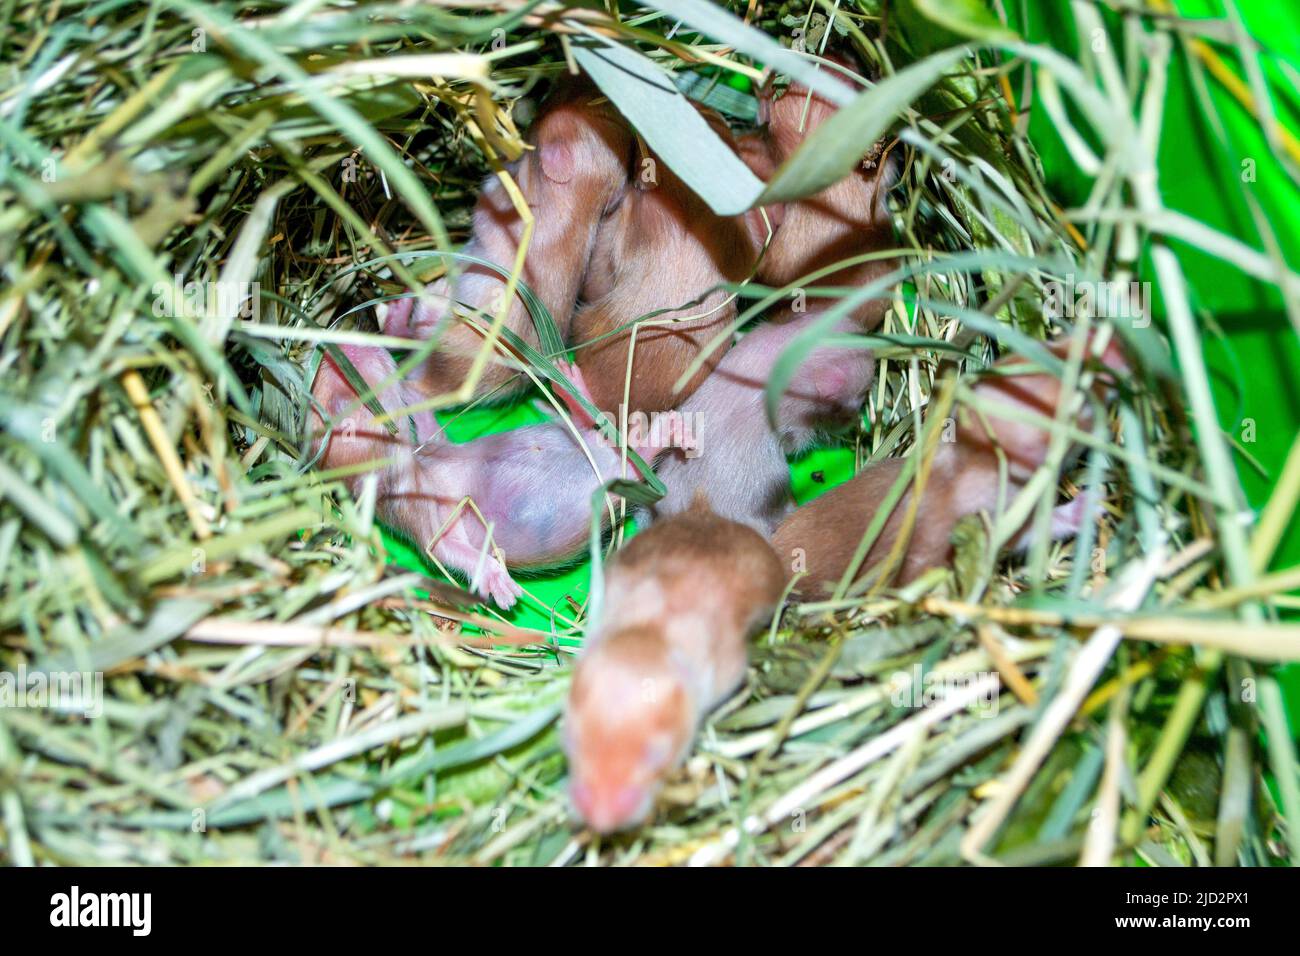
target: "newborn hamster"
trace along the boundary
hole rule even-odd
[[[959,519],[985,510],[995,516],[1010,503],[1049,454],[1050,434],[1044,429],[988,414],[987,426],[969,409],[963,409],[957,420],[952,442],[939,442],[913,528],[894,581],[904,585],[930,567],[947,563],[952,558],[951,532]],[[869,467],[847,483],[834,488],[789,514],[777,529],[773,542],[784,563],[806,569],[807,575],[796,586],[800,594],[814,596],[832,591],[846,570],[878,506],[904,466],[904,459],[889,459]],[[1052,418],[1061,398],[1061,379],[1047,372],[1015,372],[1026,361],[1016,356],[998,362],[972,389],[978,396]],[[859,580],[885,559],[899,534],[913,493],[910,484],[857,572]],[[1054,512],[1053,535],[1063,537],[1077,530],[1082,511],[1071,502]],[[1114,373],[1127,367],[1113,341],[1098,361],[1102,369]],[[1081,430],[1091,428],[1092,406],[1087,402],[1076,413],[1075,422]],[[1069,350],[1068,338],[1047,345],[1054,354],[1063,358]],[[1006,461],[1005,498],[1000,493],[999,451]],[[1103,395],[1106,386],[1097,381],[1093,391]]]
[[[784,349],[819,316],[788,316],[760,325],[742,337],[719,366],[679,410],[685,432],[692,436],[691,448],[670,448],[655,469],[667,487],[667,495],[649,509],[654,520],[687,509],[698,491],[705,491],[718,514],[750,526],[769,538],[793,505],[787,457],[810,448],[818,432],[844,428],[856,422],[875,370],[869,350],[844,346],[819,346],[805,359],[779,402],[774,433],[765,410],[765,394],[774,366]],[[851,321],[844,322],[838,332],[852,327]]]
[[[415,453],[410,470],[413,480],[401,489],[391,488],[382,503],[382,517],[428,549],[443,563],[467,574],[472,589],[504,608],[512,607],[522,590],[507,568],[538,570],[563,565],[582,556],[589,542],[593,494],[610,479],[622,477],[620,448],[603,437],[570,396],[560,395],[570,406],[577,437],[559,420],[486,435],[458,445],[442,440],[428,442]],[[560,362],[560,368],[582,389],[581,373],[576,367]],[[648,458],[657,450],[643,440],[630,446]],[[639,477],[629,462],[627,477]],[[462,503],[469,498],[478,511]]]
[[[573,677],[563,728],[573,806],[583,821],[596,832],[608,833],[644,822],[666,777],[685,760],[703,716],[741,684],[747,665],[747,637],[768,618],[780,599],[786,578],[772,547],[754,530],[716,515],[702,497],[690,509],[660,522],[633,538],[610,562],[606,571],[604,605],[599,618],[590,629]]]
[[[565,340],[602,217],[623,196],[634,139],[627,124],[586,79],[562,81],[528,134],[534,148],[508,167],[534,218],[534,229],[520,276],[547,308]],[[423,339],[441,335],[437,349],[413,374],[414,385],[430,397],[460,388],[484,337],[450,312],[453,300],[488,313],[475,319],[486,326],[496,313],[507,279],[484,265],[467,265],[453,283],[446,277],[435,282],[423,296],[399,299],[390,304],[384,330],[387,335]],[[525,224],[497,176],[489,174],[474,211],[472,235],[463,252],[499,265],[511,273]],[[525,388],[528,380],[503,361],[500,352],[486,368],[474,394],[506,398]],[[515,294],[505,325],[536,349],[540,339],[521,298]]]
[[[782,222],[759,267],[758,277],[769,286],[784,286],[813,271],[846,258],[894,246],[894,232],[885,197],[897,178],[897,163],[885,155],[865,161],[853,173],[816,194],[785,205]],[[767,121],[767,134],[772,152],[782,163],[795,153],[806,137],[837,111],[834,104],[793,82],[779,98],[769,85],[760,96],[760,118]],[[894,270],[899,262],[892,258],[852,265],[815,280],[812,285],[860,287]],[[881,324],[890,302],[884,297],[866,302],[854,310],[853,316],[866,332]],[[858,64],[846,55],[830,55],[826,57],[856,72]]]
[[[465,573],[474,592],[508,610],[523,592],[506,568],[542,568],[560,565],[580,556],[589,538],[592,496],[608,479],[621,476],[621,451],[601,436],[570,396],[560,395],[572,408],[577,437],[562,422],[554,421],[484,436],[463,444],[449,443],[429,411],[397,419],[397,435],[388,431],[364,405],[335,425],[322,456],[322,468],[376,464],[346,479],[355,493],[366,471],[379,471],[375,516],[429,550],[446,566]],[[314,393],[330,415],[339,415],[357,403],[357,395],[332,359],[325,358],[318,373]],[[341,346],[367,383],[375,386],[394,371],[394,360],[384,348]],[[405,381],[387,387],[379,397],[385,410],[396,410],[418,398]],[[581,388],[581,372],[564,362],[558,367]],[[312,412],[317,447],[325,430],[319,414]],[[650,458],[656,449],[643,442],[632,447]]]
[[[391,425],[376,422],[374,413],[363,403],[334,358],[327,351],[323,356],[311,389],[316,404],[309,407],[307,425],[314,453],[319,453],[318,467],[329,470],[385,460],[394,459],[383,471],[399,471],[410,466],[411,456],[415,446],[433,437],[438,430],[433,412],[423,411],[396,417]],[[375,397],[386,412],[394,412],[420,402],[423,397],[409,380],[392,380],[397,364],[385,348],[341,344],[339,349],[365,382],[373,387],[390,381]],[[332,427],[328,437],[322,412],[330,419]],[[348,478],[354,489],[361,476]],[[381,479],[381,494],[385,485]]]
[[[672,388],[703,348],[733,321],[737,310],[731,293],[717,286],[750,278],[768,229],[757,210],[735,218],[718,216],[657,157],[650,154],[635,167],[622,200],[601,225],[583,294],[586,303],[573,318],[572,343],[597,407],[611,416],[623,405],[631,330],[623,327],[655,312],[636,332],[628,410],[650,413],[674,407],[690,395],[722,358],[727,343],[715,350],[679,393]],[[774,164],[764,139],[753,135],[733,147],[761,178],[769,175]],[[719,135],[730,142],[731,135],[719,117],[701,109]],[[779,208],[769,213],[779,221]]]

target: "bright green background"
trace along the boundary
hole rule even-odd
[[[1193,306],[1206,312],[1204,327],[1218,325],[1222,336],[1206,335],[1204,355],[1212,376],[1220,422],[1226,434],[1241,442],[1245,420],[1255,422],[1255,442],[1239,445],[1259,467],[1238,453],[1237,464],[1244,492],[1252,508],[1261,508],[1267,500],[1300,426],[1300,346],[1275,289],[1202,252],[1174,243],[1192,292]],[[1300,262],[1300,191],[1275,157],[1257,122],[1217,81],[1207,75],[1206,84],[1228,135],[1226,148],[1206,118],[1186,58],[1180,53],[1172,57],[1160,155],[1160,185],[1166,206],[1187,214],[1260,250],[1266,245],[1256,229],[1243,190],[1250,189],[1293,271]],[[1294,133],[1300,132],[1300,96],[1280,65],[1300,70],[1300,10],[1295,3],[1270,0],[1234,0],[1246,29],[1262,44],[1261,67],[1269,83],[1278,120]],[[1029,133],[1042,159],[1051,191],[1065,207],[1082,204],[1092,183],[1072,161],[1043,110],[1032,113]],[[1030,1],[1028,25],[1014,22],[1028,41],[1045,42],[1073,57],[1078,49],[1075,28],[1068,4]],[[1279,668],[1293,735],[1300,731],[1300,664]],[[1274,570],[1300,564],[1300,527],[1293,521],[1274,558]],[[1184,17],[1226,20],[1228,13],[1216,0],[1179,0],[1177,7]],[[1247,77],[1234,50],[1216,45],[1216,51],[1239,77]],[[1255,182],[1242,183],[1242,159],[1255,160]],[[1119,40],[1118,19],[1100,6],[1114,40]],[[1156,323],[1164,317],[1158,288],[1153,285]],[[1143,260],[1143,279],[1151,278],[1150,260]]]

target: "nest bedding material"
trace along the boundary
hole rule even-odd
[[[462,239],[481,174],[521,145],[516,121],[581,41],[599,33],[686,77],[757,76],[772,37],[851,44],[883,78],[934,60],[904,23],[889,27],[873,4],[776,8],[745,27],[743,5],[645,4],[624,15],[538,3],[320,5],[312,11],[176,1],[146,12],[65,4],[3,42],[0,341],[5,372],[0,409],[0,659],[7,674],[101,674],[93,719],[68,706],[0,706],[0,855],[14,864],[270,862],[901,864],[1102,862],[1295,863],[1298,778],[1273,662],[1300,657],[1300,639],[1271,599],[1296,586],[1294,570],[1263,573],[1295,506],[1294,487],[1246,528],[1234,471],[1216,428],[1197,344],[1204,321],[1187,306],[1177,260],[1158,247],[1153,267],[1166,315],[1152,330],[1100,315],[1130,342],[1147,373],[1097,430],[1065,490],[1093,494],[1097,513],[1079,540],[995,563],[986,524],[964,524],[955,565],[900,590],[791,608],[759,639],[747,685],[713,715],[650,826],[598,842],[569,821],[556,727],[586,600],[585,571],[574,572],[514,619],[426,599],[429,567],[395,568],[368,489],[351,497],[336,476],[311,471],[302,429],[307,389],[322,343],[378,341],[359,317],[443,268],[441,257],[395,259]],[[1103,50],[1080,65],[1043,45],[1007,46],[996,19],[958,24],[965,39],[987,44],[862,111],[888,117],[906,161],[896,201],[899,243],[909,271],[877,341],[878,377],[852,445],[802,464],[805,475],[915,451],[919,410],[940,394],[944,376],[1050,334],[1052,285],[1078,276],[1127,285],[1134,251],[1165,227],[1159,193],[1141,193],[1175,20],[1132,15],[1114,30],[1149,51],[1136,65]],[[1099,164],[1095,202],[1073,219],[1050,199],[1010,81],[1031,83],[1082,165]],[[1241,267],[1276,283],[1286,268],[1217,235],[1198,237]],[[744,91],[693,82],[693,95],[729,99],[743,124]],[[750,284],[737,290],[755,316],[777,294]],[[1111,71],[1132,68],[1133,103],[1106,87]],[[1100,26],[1091,7],[1075,5],[1081,36]]]

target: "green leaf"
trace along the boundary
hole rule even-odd
[[[764,185],[713,129],[688,99],[678,92],[671,76],[643,54],[624,46],[611,43],[602,46],[574,44],[574,58],[668,167],[719,216],[738,215],[754,205]]]
[[[546,706],[524,715],[520,719],[478,739],[467,739],[436,750],[432,753],[410,757],[400,761],[380,779],[380,788],[386,788],[414,781],[429,773],[442,771],[481,761],[526,743],[555,721],[560,712],[559,706]]]
[[[605,483],[598,494],[610,493],[624,498],[633,504],[648,506],[663,498],[663,493],[659,491],[648,481],[639,481],[623,478],[616,478]]]
[[[296,812],[309,813],[324,808],[356,803],[372,797],[377,789],[372,785],[337,775],[324,775],[313,779],[311,787],[283,787],[208,814],[205,825],[215,829],[234,828],[261,821],[291,817]],[[124,827],[143,829],[189,829],[194,822],[193,810],[139,813],[118,818],[117,822]]]
[[[759,200],[760,204],[795,200],[816,193],[842,179],[859,164],[863,156],[907,107],[938,80],[957,62],[969,54],[965,47],[945,51],[922,60],[879,82],[832,115],[807,137],[793,155],[776,170]]]
[[[953,546],[953,566],[959,594],[969,594],[980,579],[984,565],[984,557],[988,550],[988,534],[982,518],[979,514],[968,514],[958,520],[950,535],[950,540]]]
[[[992,41],[1017,40],[1020,36],[1000,21],[983,0],[913,0],[918,11],[929,20],[959,35],[974,39]]]
[[[755,124],[758,118],[757,99],[751,94],[729,86],[720,76],[683,71],[674,76],[675,84],[682,94],[724,115],[732,117],[746,124]]]
[[[787,345],[778,358],[768,379],[765,406],[770,421],[774,421],[779,401],[800,367],[813,350],[835,332],[836,326],[862,303],[891,295],[890,290],[898,283],[933,270],[938,263],[911,262],[851,291],[848,295],[819,315]],[[941,300],[927,297],[923,300],[927,307],[941,314],[955,317],[977,332],[997,340],[1020,355],[1051,372],[1059,370],[1063,364],[1042,343],[984,313]],[[994,268],[1019,271],[1040,267],[1043,261],[1000,252],[973,251],[950,256],[940,261],[946,271],[967,271]],[[880,341],[878,336],[855,335],[851,337],[865,347]]]
[[[201,619],[211,613],[213,605],[209,600],[190,598],[170,598],[159,602],[146,622],[138,628],[129,624],[121,624],[112,630],[100,641],[90,646],[84,660],[71,651],[61,653],[41,663],[37,670],[42,673],[76,672],[86,665],[92,671],[100,672],[108,670],[126,661],[147,655],[182,635]]]

